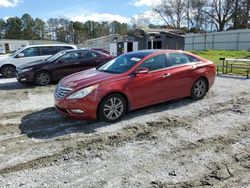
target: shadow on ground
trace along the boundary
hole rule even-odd
[[[98,127],[99,128],[111,126],[114,125],[95,120],[91,121],[79,121],[71,119],[61,115],[53,108],[49,108],[33,113],[27,115],[23,117],[19,126],[22,134],[26,134],[29,138],[46,139],[53,138],[73,133],[83,133],[88,134],[97,132]],[[163,111],[170,109],[174,109],[182,107],[190,104],[196,101],[189,99],[181,99],[183,100],[178,100],[160,104],[138,110],[129,113],[124,117],[122,121],[117,122],[118,126],[123,123],[130,124],[128,121],[134,118],[148,115]],[[135,121],[130,123],[140,123]]]

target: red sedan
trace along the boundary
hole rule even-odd
[[[92,69],[71,75],[61,80],[55,91],[55,106],[58,111],[63,114],[70,117],[80,119],[99,119],[108,122],[114,122],[120,120],[127,112],[162,102],[180,98],[189,97],[196,100],[203,98],[214,83],[215,79],[215,66],[212,62],[187,52],[171,50],[144,50],[146,51],[131,52],[118,57],[97,68]]]

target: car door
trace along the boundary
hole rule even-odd
[[[167,57],[170,63],[167,68],[165,74],[165,78],[163,82],[162,81],[162,86],[167,90],[166,94],[166,100],[170,100],[185,97],[190,95],[191,89],[193,82],[193,73],[197,67],[196,64],[198,60],[194,58],[193,61],[186,54],[182,53],[168,53]]]
[[[16,55],[13,60],[16,67],[20,66],[27,63],[34,61],[39,60],[41,59],[40,54],[40,48],[38,47],[31,47],[27,48],[23,50]]]
[[[148,68],[149,72],[146,74],[141,74],[131,77],[127,85],[127,90],[129,93],[131,99],[132,97],[133,102],[131,103],[135,106],[131,107],[134,109],[142,107],[161,102],[166,98],[166,90],[163,86],[162,84],[165,80],[164,76],[166,71],[167,61],[166,55],[165,53],[163,54],[157,55],[146,60],[136,69],[144,68]]]
[[[78,71],[81,71],[93,68],[98,66],[103,63],[107,61],[107,59],[103,58],[98,52],[90,51],[84,51],[83,54],[83,56],[81,60],[80,61],[80,65],[78,67]]]
[[[55,80],[58,80],[64,77],[79,71],[79,67],[81,62],[82,56],[82,52],[78,51],[72,51],[74,52],[69,52],[64,55],[59,59],[55,62],[53,64],[53,68],[51,71],[53,72],[53,76]]]

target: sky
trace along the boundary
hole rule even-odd
[[[67,18],[74,21],[79,21],[84,22],[88,20],[99,21],[111,21],[116,20],[125,23],[129,23],[132,18],[138,19],[139,18],[147,18],[151,20],[149,21],[155,22],[159,20],[155,14],[151,11],[152,7],[159,4],[162,0],[0,0],[0,17],[5,19],[9,17],[16,16],[21,17],[24,13],[28,13],[33,17],[37,17],[46,20],[50,18]]]

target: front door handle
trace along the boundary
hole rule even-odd
[[[161,77],[166,78],[167,78],[171,76],[171,74],[169,73],[167,74],[165,74]]]
[[[76,62],[73,64],[77,65],[81,63],[80,62]]]
[[[197,67],[198,66],[194,65],[190,68],[192,69],[196,69]]]

